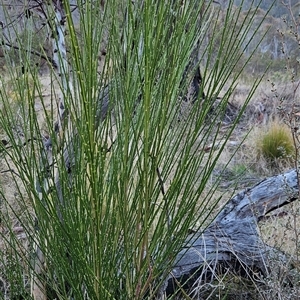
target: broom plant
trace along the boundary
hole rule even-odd
[[[16,294],[15,283],[17,279],[23,297],[31,299],[28,279],[43,292],[46,285],[49,299],[153,299],[162,295],[161,288],[190,230],[203,231],[215,214],[219,198],[214,200],[213,195],[218,186],[209,182],[219,157],[259,82],[255,82],[233,125],[221,134],[222,120],[228,103],[245,65],[239,65],[246,41],[250,41],[255,33],[249,33],[255,13],[254,8],[240,24],[241,11],[230,2],[225,11],[213,1],[121,1],[113,0],[107,2],[101,11],[99,1],[78,1],[79,24],[75,23],[69,1],[62,1],[67,31],[66,41],[67,51],[60,52],[63,44],[58,35],[52,34],[57,46],[55,59],[60,63],[59,75],[56,68],[50,70],[52,103],[45,103],[42,86],[37,71],[31,64],[30,43],[24,45],[16,38],[26,73],[21,76],[12,71],[7,75],[14,84],[12,88],[17,98],[17,113],[5,84],[6,77],[2,77],[0,128],[8,143],[1,148],[2,161],[9,170],[18,198],[12,202],[3,188],[1,218],[10,233],[2,234],[3,248],[1,276],[7,282],[11,300]],[[187,104],[183,101],[198,66],[203,74],[198,93]],[[25,247],[14,231],[12,220],[16,220],[23,228],[32,247]],[[103,71],[98,74],[98,56],[108,31],[107,52]],[[60,24],[55,24],[55,0],[46,10],[51,30]],[[57,117],[55,97],[62,97],[64,109]],[[230,87],[217,105],[213,102],[230,80]],[[200,49],[198,64],[190,67],[191,58]],[[15,268],[10,269],[6,253],[8,249]],[[27,30],[29,42],[35,28],[32,24],[32,31]],[[222,15],[224,21],[220,27],[218,18]],[[41,110],[37,112],[37,103]]]

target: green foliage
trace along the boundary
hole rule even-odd
[[[27,100],[22,102],[22,136],[14,132],[14,115],[7,92],[0,95],[7,115],[0,115],[0,124],[9,139],[10,148],[2,147],[3,161],[17,170],[18,175],[11,175],[24,208],[30,198],[30,207],[23,209],[22,220],[18,215],[18,207],[11,207],[14,215],[25,228],[28,238],[38,244],[47,262],[47,268],[42,276],[59,299],[83,299],[83,293],[91,299],[154,299],[170,271],[190,227],[201,230],[218,203],[210,200],[217,186],[207,187],[212,172],[236,124],[222,132],[222,139],[218,138],[225,109],[236,85],[244,65],[232,76],[233,71],[240,61],[246,31],[251,27],[253,10],[245,19],[243,26],[235,28],[241,13],[230,5],[224,16],[222,29],[216,26],[221,10],[211,2],[195,0],[186,1],[183,7],[180,1],[157,1],[145,0],[142,7],[139,1],[108,1],[103,12],[96,10],[92,1],[85,2],[78,6],[80,17],[80,40],[76,34],[69,1],[64,1],[69,35],[69,61],[72,68],[72,78],[66,73],[67,82],[60,85],[70,117],[61,138],[53,130],[55,104],[51,102],[49,110],[43,100],[42,88],[28,56],[26,63],[34,82]],[[185,119],[181,119],[181,99],[190,84],[186,70],[196,46],[203,50],[206,57],[200,91],[207,93],[204,100],[201,94],[188,109]],[[42,103],[44,118],[52,144],[52,164],[47,160],[42,138],[44,133],[35,108],[37,98]],[[106,63],[100,76],[97,72],[97,62],[103,36],[107,27],[109,34]],[[103,121],[99,122],[102,90],[108,86],[111,111]],[[28,75],[18,79],[17,97],[22,100],[29,85]],[[231,83],[220,104],[213,106],[213,100],[228,83],[230,77]],[[32,280],[39,278],[29,257],[24,258],[30,268]],[[257,86],[258,80],[253,86],[238,117],[237,122]],[[51,93],[55,99],[54,76],[52,72]],[[126,23],[120,17],[120,11],[127,11]],[[208,152],[202,151],[208,144],[212,146]],[[38,221],[38,231],[35,226],[35,215]],[[217,39],[219,48],[212,47]],[[208,27],[211,39],[207,43]],[[17,247],[12,247],[17,258]],[[13,72],[10,79],[16,79]]]
[[[16,70],[21,74],[24,68],[29,65],[32,69],[41,65],[44,61],[40,56],[47,56],[48,52],[50,52],[51,47],[49,43],[49,39],[47,37],[48,32],[47,32],[45,24],[40,22],[40,18],[33,15],[33,18],[29,18],[26,22],[26,26],[20,30],[20,28],[14,29],[18,32],[13,32],[11,36],[15,36],[10,42],[6,41],[8,43],[7,47],[3,47],[2,50],[5,57],[6,62],[10,61],[9,65],[13,65]],[[14,22],[14,19],[8,19],[7,22]],[[7,68],[7,64],[3,66]],[[18,25],[20,26],[20,22]]]
[[[294,153],[294,145],[293,140],[290,129],[285,125],[276,121],[269,124],[267,130],[262,134],[258,140],[257,145],[258,150],[260,154],[268,160],[273,161],[279,158],[286,158],[291,157]]]
[[[243,175],[249,171],[249,169],[247,165],[241,164],[236,164],[232,169],[232,171],[234,175],[234,177],[239,177]]]

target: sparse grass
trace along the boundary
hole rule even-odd
[[[244,300],[259,299],[260,293],[258,290],[258,286],[252,281],[241,277],[228,271],[224,276],[218,278],[218,280],[215,280],[206,285],[197,286],[197,282],[194,286],[193,289],[195,295],[193,299],[217,300]]]

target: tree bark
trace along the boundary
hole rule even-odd
[[[298,199],[299,195],[297,173],[294,169],[283,174],[268,178],[257,184],[253,187],[245,190],[239,193],[230,200],[221,211],[211,225],[203,231],[189,236],[186,240],[181,251],[177,256],[174,265],[161,290],[168,295],[172,294],[180,287],[188,290],[195,283],[199,284],[211,282],[217,276],[230,270],[237,273],[242,276],[250,277],[254,277],[258,274],[266,276],[269,273],[270,259],[274,259],[286,265],[288,259],[286,255],[278,250],[265,244],[262,240],[257,229],[258,224],[266,215],[275,210]]]

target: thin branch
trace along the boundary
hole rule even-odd
[[[27,145],[29,142],[33,141],[37,141],[38,139],[34,137],[32,138],[30,138],[26,141],[22,143],[24,144],[19,145],[19,147],[23,147]],[[12,146],[2,147],[0,147],[0,149],[3,148],[2,149],[4,148],[6,150],[13,148],[15,148],[15,145],[10,145]],[[4,146],[8,145],[9,142],[5,140],[1,140],[2,145]]]
[[[40,57],[40,58],[45,60],[50,63],[55,68],[56,68],[56,64],[54,60],[51,57],[44,55],[41,53],[35,50],[22,49],[23,50],[36,56]],[[19,46],[13,45],[7,42],[2,41],[1,45],[6,46],[12,48],[16,50],[21,50],[21,49]]]
[[[12,169],[8,169],[8,170],[1,171],[0,173],[2,174],[10,172],[11,173],[17,176],[22,179],[20,175]]]
[[[166,217],[168,229],[170,229],[171,223],[171,219],[169,211],[169,207],[167,199],[165,196],[164,183],[164,182],[161,175],[159,168],[157,167],[156,171],[157,171],[158,178],[160,186],[164,201],[165,205],[166,213]]]

